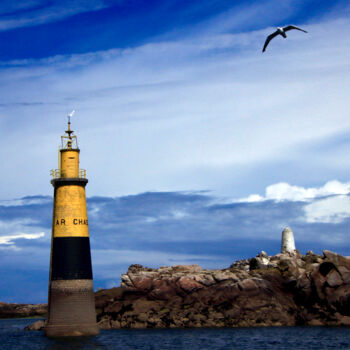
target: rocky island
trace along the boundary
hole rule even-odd
[[[289,326],[303,325],[324,326],[350,326],[350,258],[327,250],[323,250],[323,256],[310,251],[303,255],[295,248],[293,232],[287,227],[282,234],[281,253],[271,256],[264,252],[259,253],[256,257],[237,261],[227,268],[215,270],[203,269],[198,265],[182,265],[163,267],[157,269],[144,267],[140,265],[131,265],[126,273],[121,276],[122,283],[120,287],[96,291],[95,301],[98,324],[101,329],[138,328],[224,327]],[[46,311],[46,304],[36,305],[10,304],[0,303],[0,318],[15,317],[43,316]],[[38,321],[27,329],[41,329],[45,321]]]
[[[96,306],[99,324],[102,329],[123,328],[231,327],[280,326],[311,325],[324,326],[350,326],[350,258],[325,250],[322,256],[309,251],[305,256],[296,251],[269,256],[264,251],[250,259],[237,261],[226,269],[216,270],[202,269],[199,265],[163,267],[156,269],[147,268],[140,265],[131,265],[126,274],[122,275],[121,287],[98,291],[96,295]]]

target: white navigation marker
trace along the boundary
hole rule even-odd
[[[293,232],[290,227],[287,227],[283,230],[282,235],[282,240],[281,249],[281,253],[293,252],[296,250],[295,245],[294,237]]]

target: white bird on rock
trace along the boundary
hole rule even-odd
[[[278,35],[282,35],[285,38],[287,38],[286,32],[290,30],[295,29],[306,33],[308,32],[304,30],[293,25],[288,25],[290,26],[282,27],[277,27],[277,30],[273,33],[269,35],[266,39],[262,52],[265,52],[267,46],[272,39]]]

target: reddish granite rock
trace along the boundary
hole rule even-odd
[[[181,289],[182,288],[185,292],[191,292],[204,287],[204,286],[195,280],[187,277],[180,277],[180,278],[177,282],[177,283]]]
[[[156,269],[145,268],[140,265],[132,265],[122,277],[122,297],[109,299],[110,304],[98,313],[98,318],[106,327],[121,328],[210,327],[320,325],[350,325],[350,258],[328,251],[322,256],[309,252],[304,256],[297,251],[290,253],[286,253],[269,256],[263,251],[253,259],[242,260],[232,264],[229,269],[215,270],[201,269],[198,265],[163,267]],[[107,301],[102,291],[96,298],[97,305],[102,305],[98,298],[105,298],[102,304]]]
[[[152,286],[152,278],[140,276],[132,280],[133,285],[138,289],[147,290],[151,288]]]

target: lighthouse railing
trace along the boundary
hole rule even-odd
[[[57,179],[62,177],[61,170],[62,169],[52,169],[50,172],[52,179]],[[84,169],[79,169],[79,173],[78,177],[81,178],[86,178],[86,170]]]

